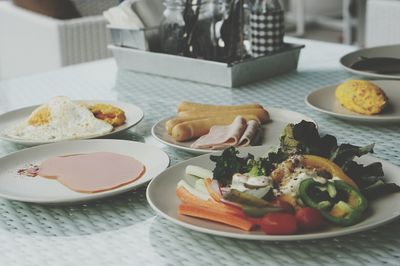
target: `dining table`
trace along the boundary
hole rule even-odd
[[[344,236],[304,241],[252,241],[211,235],[184,228],[156,214],[146,200],[146,185],[121,194],[99,200],[70,204],[39,204],[0,199],[0,265],[227,265],[400,265],[400,220],[396,220],[373,229]],[[340,143],[349,143],[360,146],[375,143],[374,156],[400,166],[400,123],[387,123],[361,122],[336,118],[312,109],[305,104],[305,97],[311,92],[319,88],[340,83],[348,79],[363,78],[345,71],[338,62],[342,56],[357,49],[353,46],[287,37],[286,42],[304,44],[297,70],[258,82],[235,88],[221,87],[118,69],[115,60],[111,58],[67,67],[49,72],[0,81],[0,114],[22,107],[44,103],[54,96],[63,95],[75,100],[108,100],[126,102],[136,105],[144,111],[144,119],[130,130],[111,137],[155,145],[168,154],[171,166],[198,155],[162,144],[151,136],[151,127],[163,118],[175,115],[178,103],[184,100],[212,104],[236,104],[258,102],[266,108],[273,107],[299,112],[315,120],[321,133],[335,135]],[[0,144],[0,157],[27,147],[2,140]]]

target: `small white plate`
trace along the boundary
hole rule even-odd
[[[44,203],[70,203],[87,201],[115,195],[130,190],[146,183],[159,174],[169,166],[169,158],[167,154],[158,148],[144,143],[122,140],[95,139],[97,140],[89,140],[67,141],[33,147],[10,154],[0,159],[0,196],[7,199],[27,202]],[[134,157],[145,165],[146,169],[144,175],[132,183],[107,191],[95,193],[79,193],[69,189],[58,181],[40,177],[41,176],[31,177],[19,175],[17,171],[28,167],[31,165],[38,165],[49,157],[73,154],[93,153],[94,152],[111,152]]]
[[[395,122],[400,121],[400,81],[392,80],[374,80],[373,83],[380,87],[387,94],[389,101],[389,105],[382,113],[374,115],[364,115],[353,112],[341,106],[339,102],[336,100],[335,93],[336,88],[339,84],[330,86],[313,91],[306,97],[305,101],[307,105],[316,110],[339,118],[351,120],[355,120],[367,122]]]
[[[264,108],[269,112],[270,118],[271,120],[262,126],[263,131],[262,136],[262,142],[258,145],[275,145],[279,144],[279,138],[282,133],[283,129],[290,123],[296,123],[300,122],[304,120],[316,123],[311,118],[299,113],[288,110],[271,107]],[[159,141],[169,146],[186,151],[197,154],[203,154],[211,152],[215,152],[217,150],[203,149],[191,148],[191,145],[194,141],[179,142],[174,140],[167,132],[165,128],[165,123],[173,117],[169,117],[158,122],[153,126],[151,131],[153,136]]]
[[[0,115],[0,139],[6,140],[12,142],[19,144],[30,146],[38,145],[57,142],[62,140],[56,140],[42,141],[25,139],[15,138],[5,135],[1,132],[27,119],[34,109],[36,109],[39,105],[26,107],[8,112]],[[87,101],[82,100],[78,102],[93,103],[104,103],[113,105],[121,109],[125,112],[126,120],[124,124],[115,128],[111,132],[104,134],[94,135],[89,137],[79,138],[77,139],[82,139],[95,138],[109,136],[128,129],[139,123],[143,117],[143,112],[140,108],[135,105],[127,103],[122,102],[108,101],[91,101],[93,100]]]
[[[359,60],[360,56],[369,57],[371,58],[376,57],[385,57],[400,58],[400,45],[389,45],[387,46],[382,46],[370,48],[361,49],[350,53],[344,56],[340,60],[341,64],[346,70],[355,74],[367,77],[385,79],[400,79],[400,73],[396,74],[382,74],[365,71],[356,70],[351,68],[351,65],[355,62]]]
[[[269,241],[284,241],[307,240],[334,237],[350,234],[370,229],[381,225],[391,221],[400,216],[400,193],[391,194],[376,200],[369,202],[369,210],[366,212],[365,217],[362,221],[355,225],[347,227],[329,227],[321,231],[306,234],[286,235],[266,235],[261,230],[248,232],[228,226],[210,221],[177,214],[177,209],[180,202],[175,193],[177,184],[185,175],[185,167],[188,165],[196,165],[210,169],[213,169],[214,163],[209,160],[209,154],[193,158],[173,166],[167,169],[162,173],[153,179],[148,186],[146,191],[147,199],[151,207],[161,216],[174,223],[193,230],[214,235],[242,239],[260,240]],[[394,165],[382,160],[369,156],[364,156],[358,161],[365,164],[376,162],[381,162],[388,182],[398,182],[398,174],[400,171],[400,167]],[[242,157],[249,152],[257,156],[261,156],[265,154],[267,150],[265,147],[249,147],[240,149]]]

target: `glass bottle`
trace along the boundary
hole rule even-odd
[[[183,55],[184,49],[185,22],[183,17],[183,13],[184,7],[182,0],[165,0],[164,4],[166,8],[163,14],[163,18],[160,25],[160,34],[161,48],[164,53],[176,55]]]
[[[196,5],[193,5],[194,10],[198,11],[198,16],[196,21],[194,24],[192,29],[189,34],[189,39],[188,44],[189,50],[187,56],[209,60],[217,60],[218,56],[218,41],[216,28],[216,24],[222,15],[219,8],[218,4],[218,0],[197,0]]]
[[[256,1],[252,9],[250,22],[251,28],[251,44],[252,56],[255,57],[261,56],[269,53],[277,51],[282,48],[283,44],[284,30],[284,12],[278,0],[256,0]]]
[[[236,61],[240,61],[249,56],[250,48],[250,34],[251,30],[249,26],[250,20],[249,15],[250,17],[251,4],[250,0],[228,0],[229,2],[228,15],[223,24],[221,28],[221,36],[224,43],[224,60],[229,63]]]
[[[243,0],[244,20],[243,31],[244,37],[243,35],[243,40],[247,55],[251,53],[251,26],[250,22],[251,18],[251,12],[253,8],[253,5],[251,1],[249,0]]]
[[[164,17],[160,26],[161,44],[163,52],[172,54],[209,60],[215,60],[218,56],[218,42],[216,34],[216,28],[215,24],[221,14],[218,5],[218,0],[165,0],[166,9],[163,15]]]

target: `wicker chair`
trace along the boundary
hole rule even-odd
[[[118,4],[118,0],[72,0],[83,17],[66,20],[61,20],[42,15],[16,6],[9,2],[0,1],[0,79],[15,77],[40,72],[47,71],[69,65],[105,58],[111,56],[107,49],[107,45],[110,41],[110,37],[106,27],[106,22],[100,13],[111,6]]]

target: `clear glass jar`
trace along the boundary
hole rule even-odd
[[[251,30],[250,26],[251,4],[251,0],[226,0],[226,4],[227,14],[226,18],[225,18],[221,28],[221,33],[222,39],[224,43],[224,61],[229,63],[242,60],[249,56],[251,47]]]
[[[164,17],[160,26],[161,44],[163,52],[170,54],[180,55],[184,56],[204,59],[209,60],[217,60],[219,56],[218,40],[216,28],[216,22],[223,17],[218,4],[218,0],[199,0],[195,1],[189,0],[165,0],[166,9],[163,15]]]
[[[183,14],[185,7],[182,0],[165,0],[164,5],[165,3],[166,8],[163,14],[163,18],[160,27],[161,47],[163,52],[165,53],[177,55],[183,55],[184,49],[185,23],[184,19]]]

